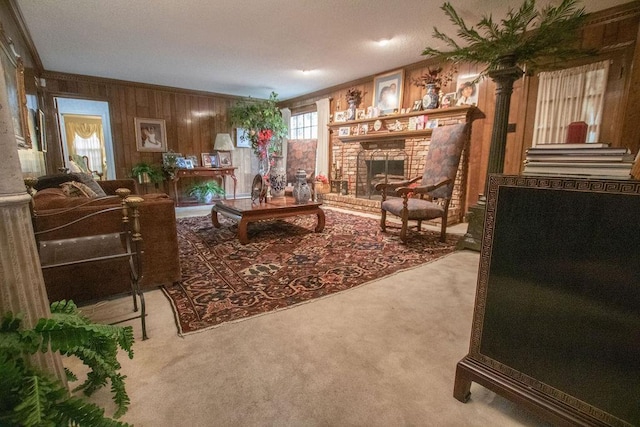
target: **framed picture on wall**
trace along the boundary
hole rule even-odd
[[[12,44],[8,45],[2,42],[0,52],[0,59],[4,73],[7,96],[6,107],[7,105],[11,118],[15,137],[19,148],[31,148],[31,138],[29,132],[28,113],[24,80],[24,66],[21,58],[15,54]]]
[[[237,128],[236,131],[236,146],[239,148],[251,148],[251,143],[247,130],[242,128]]]
[[[374,79],[373,105],[378,108],[381,115],[392,114],[390,113],[399,112],[402,104],[404,77],[404,70],[403,69],[376,76]]]
[[[146,152],[167,152],[167,144],[165,120],[161,119],[136,118],[134,120],[137,151]]]

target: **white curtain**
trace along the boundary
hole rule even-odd
[[[587,142],[598,142],[606,86],[610,61],[606,60],[588,65],[550,72],[543,72],[539,74],[539,82],[533,140],[533,146],[549,143],[560,143],[565,142],[568,125],[573,122],[584,121],[588,124]]]
[[[288,108],[282,108],[280,110],[285,123],[286,123],[288,128],[290,127],[291,119],[291,110]],[[282,144],[282,148],[283,164],[286,170],[287,149],[289,137],[287,136],[283,139]],[[290,128],[289,131],[290,133]]]
[[[329,162],[329,132],[328,128],[330,111],[330,101],[328,97],[317,101],[316,100],[318,123],[317,136],[318,142],[317,146],[316,167],[316,174],[323,174],[328,177],[330,175]]]

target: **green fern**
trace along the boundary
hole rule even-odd
[[[32,330],[20,330],[22,318],[6,312],[0,321],[0,405],[0,426],[60,426],[64,425],[85,426],[126,426],[127,424],[105,417],[103,409],[78,397],[71,396],[65,386],[52,376],[31,367],[27,357],[39,351],[54,351],[64,355],[74,355],[81,359],[90,370],[84,383],[74,389],[83,391],[87,397],[110,382],[113,402],[118,406],[114,418],[122,416],[127,410],[130,403],[124,384],[125,377],[119,373],[121,366],[117,359],[118,349],[124,350],[129,358],[133,357],[132,345],[134,341],[132,328],[117,326],[96,324],[80,314],[73,301],[62,301],[51,304],[51,318],[39,320]],[[65,367],[67,378],[71,381],[77,381],[77,377]]]

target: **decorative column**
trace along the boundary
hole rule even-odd
[[[505,56],[498,67],[487,74],[496,84],[496,99],[494,117],[484,193],[480,195],[477,204],[469,208],[467,233],[460,239],[457,245],[457,249],[468,249],[480,251],[482,239],[485,213],[487,187],[490,174],[503,172],[511,97],[513,90],[513,83],[523,76],[523,70],[516,65],[516,58],[512,56]]]
[[[19,312],[23,314],[23,324],[25,328],[32,328],[40,318],[50,316],[49,303],[40,266],[32,225],[29,205],[31,200],[24,184],[6,90],[4,72],[0,71],[0,159],[0,226],[0,312],[12,311],[15,315]],[[35,364],[56,376],[66,384],[66,380],[60,356],[56,353],[49,352],[35,354],[32,359]]]

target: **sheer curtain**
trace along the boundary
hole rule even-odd
[[[316,170],[317,174],[323,174],[328,177],[330,176],[329,161],[329,131],[327,126],[329,122],[330,106],[330,102],[329,98],[323,98],[323,99],[316,101],[318,121],[317,139],[318,139],[316,163]]]
[[[571,122],[584,121],[588,126],[586,142],[597,142],[599,137],[604,97],[610,61],[606,60],[588,65],[550,72],[543,72],[539,74],[539,82],[533,140],[533,146],[549,143],[561,143],[565,141],[568,126]]]
[[[90,169],[104,174],[103,166],[105,157],[104,146],[104,141],[101,117],[64,115],[65,128],[69,151],[69,155],[87,156],[89,160]]]

